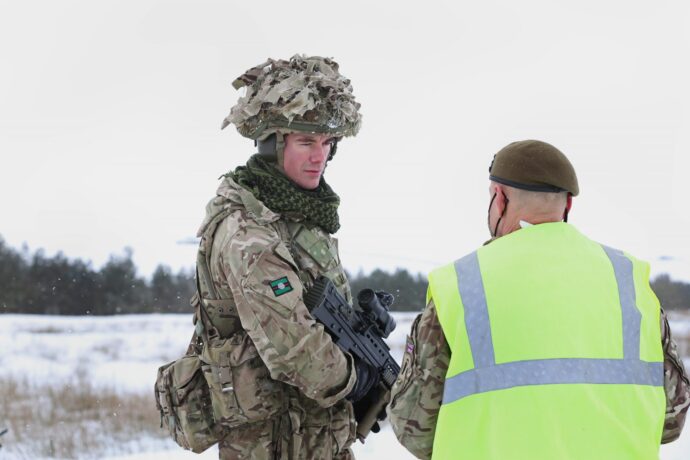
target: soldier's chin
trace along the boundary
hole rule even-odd
[[[317,188],[320,182],[321,173],[311,173],[297,184],[301,186],[301,187],[310,190]]]

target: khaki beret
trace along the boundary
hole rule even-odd
[[[489,169],[490,180],[509,186],[530,191],[543,192],[561,192],[566,191],[577,197],[579,191],[578,182],[573,166],[564,154],[552,145],[538,140],[526,140],[511,143],[496,153]]]

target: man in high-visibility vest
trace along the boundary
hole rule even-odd
[[[649,284],[649,265],[622,251],[592,241],[566,222],[573,198],[579,191],[575,170],[563,153],[548,143],[530,140],[511,143],[496,154],[490,168],[488,224],[492,239],[480,249],[430,273],[427,306],[412,325],[399,378],[393,388],[389,412],[394,431],[402,444],[419,458],[450,459],[657,459],[660,444],[679,438],[690,401],[690,384],[671,336],[668,322]]]

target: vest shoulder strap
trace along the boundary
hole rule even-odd
[[[222,221],[238,208],[234,206],[224,208],[214,216],[203,231],[197,252],[196,271],[196,291],[190,302],[194,310],[195,333],[192,342],[200,340],[207,341],[211,338],[232,333],[239,323],[239,319],[234,299],[230,298],[225,299],[221,298],[213,282],[210,266],[211,251],[216,230]],[[220,323],[223,323],[229,327],[221,327]],[[209,313],[209,309],[213,314],[213,319]],[[194,347],[190,343],[190,349]]]

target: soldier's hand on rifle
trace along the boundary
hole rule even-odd
[[[357,379],[355,385],[351,391],[345,398],[351,401],[355,402],[360,400],[366,396],[369,392],[379,381],[379,377],[377,369],[376,369],[360,359],[354,359],[356,375]]]
[[[371,432],[376,433],[380,432],[380,428],[379,421],[383,421],[387,418],[387,414],[385,409],[384,408],[377,416],[377,420],[373,425],[371,428]]]

